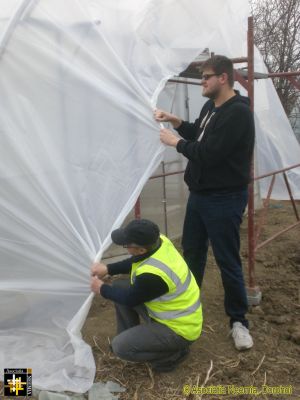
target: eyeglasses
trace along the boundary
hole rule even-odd
[[[223,74],[217,74],[213,73],[215,74],[203,74],[201,79],[206,81],[210,79],[210,78],[214,76],[219,76]]]

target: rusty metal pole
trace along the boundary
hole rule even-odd
[[[290,185],[288,179],[286,172],[283,172],[283,175],[286,186],[289,194],[292,205],[296,218],[298,221],[300,220],[298,212],[296,205],[295,199],[294,199]]]
[[[162,165],[163,181],[163,201],[162,199],[163,204],[164,222],[165,235],[168,236],[168,228],[167,209],[167,203],[166,184],[166,180],[165,165],[164,161],[162,161]]]
[[[249,305],[256,305],[260,303],[261,298],[261,294],[258,287],[256,286],[255,277],[255,235],[254,212],[254,155],[253,155],[250,174],[251,180],[248,189],[248,259],[248,270],[249,276],[248,299]],[[251,104],[251,111],[254,112],[254,40],[253,17],[249,17],[248,22],[248,94]]]
[[[138,197],[138,198],[135,205],[134,209],[135,219],[141,219],[141,206],[140,197]]]

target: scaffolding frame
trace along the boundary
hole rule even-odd
[[[257,251],[281,235],[299,226],[300,226],[300,219],[295,200],[288,180],[287,171],[300,167],[300,163],[286,168],[270,172],[270,173],[255,177],[254,170],[254,163],[252,158],[250,177],[250,182],[248,186],[248,275],[248,298],[252,300],[248,303],[254,305],[260,304],[261,296],[261,291],[257,284],[255,276],[255,256]],[[279,173],[283,175],[284,180],[296,218],[296,222],[278,232],[266,240],[259,244],[259,238],[266,221],[270,200],[276,177]],[[254,70],[254,40],[253,17],[248,17],[247,50],[247,57],[233,58],[232,60],[233,64],[247,63],[248,67],[246,75],[240,71],[235,69],[234,74],[234,78],[247,90],[250,101],[250,107],[252,112],[254,112],[254,80],[283,77],[289,80],[296,88],[300,90],[300,82],[294,78],[300,75],[300,71],[258,74]],[[255,225],[254,188],[254,182],[268,177],[272,177],[267,196],[263,203],[263,210],[256,224]],[[201,86],[199,69],[203,63],[202,61],[195,61],[190,64],[187,69],[180,74],[178,78],[171,78],[168,82],[197,85]],[[169,173],[165,173],[165,163],[162,161],[162,174],[154,175],[148,179],[163,178],[163,205],[165,230],[166,236],[168,233],[166,194],[166,176],[182,174],[184,170]],[[139,197],[134,208],[135,214],[135,218],[141,218],[141,202]],[[180,78],[191,78],[196,81],[181,80]]]

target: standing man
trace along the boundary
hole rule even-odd
[[[253,116],[249,106],[251,101],[233,89],[234,73],[232,61],[225,56],[215,55],[203,63],[202,83],[203,89],[202,94],[209,99],[202,108],[199,118],[193,123],[182,121],[179,117],[161,110],[156,110],[154,114],[155,119],[160,122],[170,122],[183,139],[178,138],[169,129],[161,129],[160,138],[164,144],[174,147],[189,160],[185,173],[185,180],[190,190],[183,230],[182,242],[184,257],[198,284],[201,288],[207,257],[208,245],[210,241],[217,264],[220,269],[225,295],[224,303],[226,312],[230,319],[231,331],[235,346],[239,351],[253,347],[253,341],[248,329],[248,322],[245,316],[248,306],[240,256],[240,240],[239,229],[247,202],[247,186],[249,182],[255,132]]]
[[[154,370],[158,372],[165,372],[173,370],[189,353],[189,346],[200,336],[202,325],[202,307],[200,303],[200,291],[194,277],[181,256],[167,237],[160,235],[158,226],[150,220],[132,220],[125,228],[113,231],[111,236],[113,242],[126,248],[131,257],[123,261],[111,264],[93,263],[91,270],[92,277],[91,284],[91,290],[115,302],[117,322],[117,335],[111,342],[113,352],[119,357],[128,361],[149,362]],[[111,275],[122,274],[130,274],[130,279],[116,280],[113,286],[104,283],[102,279],[107,274]],[[140,316],[144,319],[145,323],[140,325]]]

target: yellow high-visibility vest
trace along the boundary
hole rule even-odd
[[[145,273],[150,273],[161,277],[167,285],[169,289],[167,293],[153,300],[144,303],[151,318],[169,327],[179,335],[190,341],[196,340],[200,336],[202,327],[202,308],[200,300],[200,290],[193,275],[182,257],[168,238],[161,234],[162,243],[159,249],[147,259],[132,264],[131,275],[131,284],[134,283],[136,276]]]

